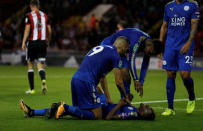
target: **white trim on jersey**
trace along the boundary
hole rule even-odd
[[[39,14],[40,12],[41,18],[41,40],[46,40],[46,23],[45,14],[44,13],[40,11]]]
[[[33,32],[33,39],[31,40],[37,40],[38,38],[38,23],[37,14],[34,12],[32,12],[31,15],[32,15],[34,27]]]

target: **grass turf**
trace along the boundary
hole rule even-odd
[[[63,119],[57,120],[46,120],[42,117],[24,118],[22,111],[20,110],[19,101],[22,97],[26,103],[35,109],[39,109],[43,108],[50,107],[51,103],[60,101],[61,100],[65,101],[67,104],[71,104],[71,99],[70,84],[72,76],[76,70],[75,68],[51,67],[47,67],[46,70],[47,76],[48,94],[42,96],[41,89],[41,85],[40,78],[37,72],[35,72],[35,84],[36,94],[32,95],[26,95],[25,92],[28,88],[27,73],[26,67],[22,66],[0,66],[0,131],[9,130],[7,131],[16,130],[21,130],[19,131],[27,130],[32,131],[49,130],[68,130],[72,131],[85,130],[105,131],[110,130],[110,131],[115,130],[161,130],[159,131],[168,130],[179,130],[183,131],[192,130],[203,130],[203,101],[196,101],[196,111],[191,115],[187,115],[185,112],[187,101],[179,102],[175,102],[174,105],[176,109],[176,116],[164,117],[159,114],[165,110],[162,108],[167,107],[167,103],[151,103],[150,105],[155,108],[156,117],[156,121],[106,121],[102,120],[98,121],[78,120],[74,120],[67,117]],[[142,101],[166,100],[166,91],[165,87],[166,79],[166,73],[163,71],[150,71],[149,69],[144,87],[144,95],[141,99],[139,96],[134,90],[134,86],[131,86],[131,91],[134,95],[134,99],[133,102]],[[195,92],[197,98],[203,98],[203,84],[202,80],[203,76],[203,72],[193,71],[192,74],[195,84]],[[116,102],[119,100],[120,96],[116,87],[114,83],[114,77],[112,72],[107,77],[109,85],[109,90],[113,101]],[[187,93],[179,75],[177,75],[176,84],[176,90],[175,99],[188,98]]]

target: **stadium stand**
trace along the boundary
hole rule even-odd
[[[51,41],[49,50],[71,50],[86,51],[98,44],[105,37],[111,34],[116,31],[116,26],[119,21],[124,21],[127,23],[127,27],[135,27],[145,31],[149,33],[153,37],[158,37],[159,33],[159,29],[162,21],[163,15],[164,5],[171,0],[167,0],[125,0],[50,0],[42,0],[40,5],[43,11],[47,13],[49,18],[51,19],[51,23],[53,31],[52,41]],[[17,50],[21,49],[21,45],[22,37],[24,29],[24,17],[25,13],[29,11],[28,4],[29,0],[24,1],[10,0],[1,0],[0,27],[0,49],[4,50],[7,49],[13,50]],[[100,17],[95,14],[96,20],[96,26],[94,30],[90,30],[89,23],[84,17],[85,16],[94,9],[101,4],[109,4],[113,5],[113,8]],[[203,53],[203,33],[202,14],[199,26],[200,26],[198,32],[196,36],[196,54],[200,54]],[[201,15],[203,12],[203,6],[199,1],[200,5]]]

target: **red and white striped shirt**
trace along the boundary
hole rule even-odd
[[[30,33],[29,36],[29,40],[46,40],[47,38],[47,25],[49,25],[48,19],[46,14],[41,11],[37,10],[35,11],[33,11],[27,14],[25,20],[25,24],[27,25],[28,23],[31,27]]]

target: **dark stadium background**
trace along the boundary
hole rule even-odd
[[[94,46],[99,44],[106,36],[110,35],[116,31],[118,22],[124,22],[126,27],[136,27],[150,34],[151,38],[158,38],[163,16],[164,5],[171,0],[40,0],[41,10],[47,13],[50,20],[53,32],[51,41],[48,50],[48,65],[59,65],[64,64],[64,60],[65,60],[71,56],[74,56],[79,64],[83,57],[86,52]],[[21,62],[13,63],[18,64],[25,63],[24,59],[25,53],[21,51],[21,45],[24,29],[24,17],[26,13],[30,11],[29,6],[29,0],[0,0],[0,56],[13,53],[22,55]],[[96,21],[96,25],[94,29],[92,29],[88,26],[90,25],[89,21],[85,21],[84,16],[88,14],[100,4],[112,4],[113,8],[105,12],[102,17],[98,17],[95,13]],[[203,15],[201,15],[201,18],[197,34],[195,39],[196,43],[195,48],[195,57],[201,57],[203,53],[203,22],[202,24]],[[2,60],[2,56],[0,59],[0,64],[13,64],[9,61]],[[200,0],[199,1],[199,6],[202,14],[203,12],[203,6]],[[56,62],[52,61],[57,58],[58,58]]]

